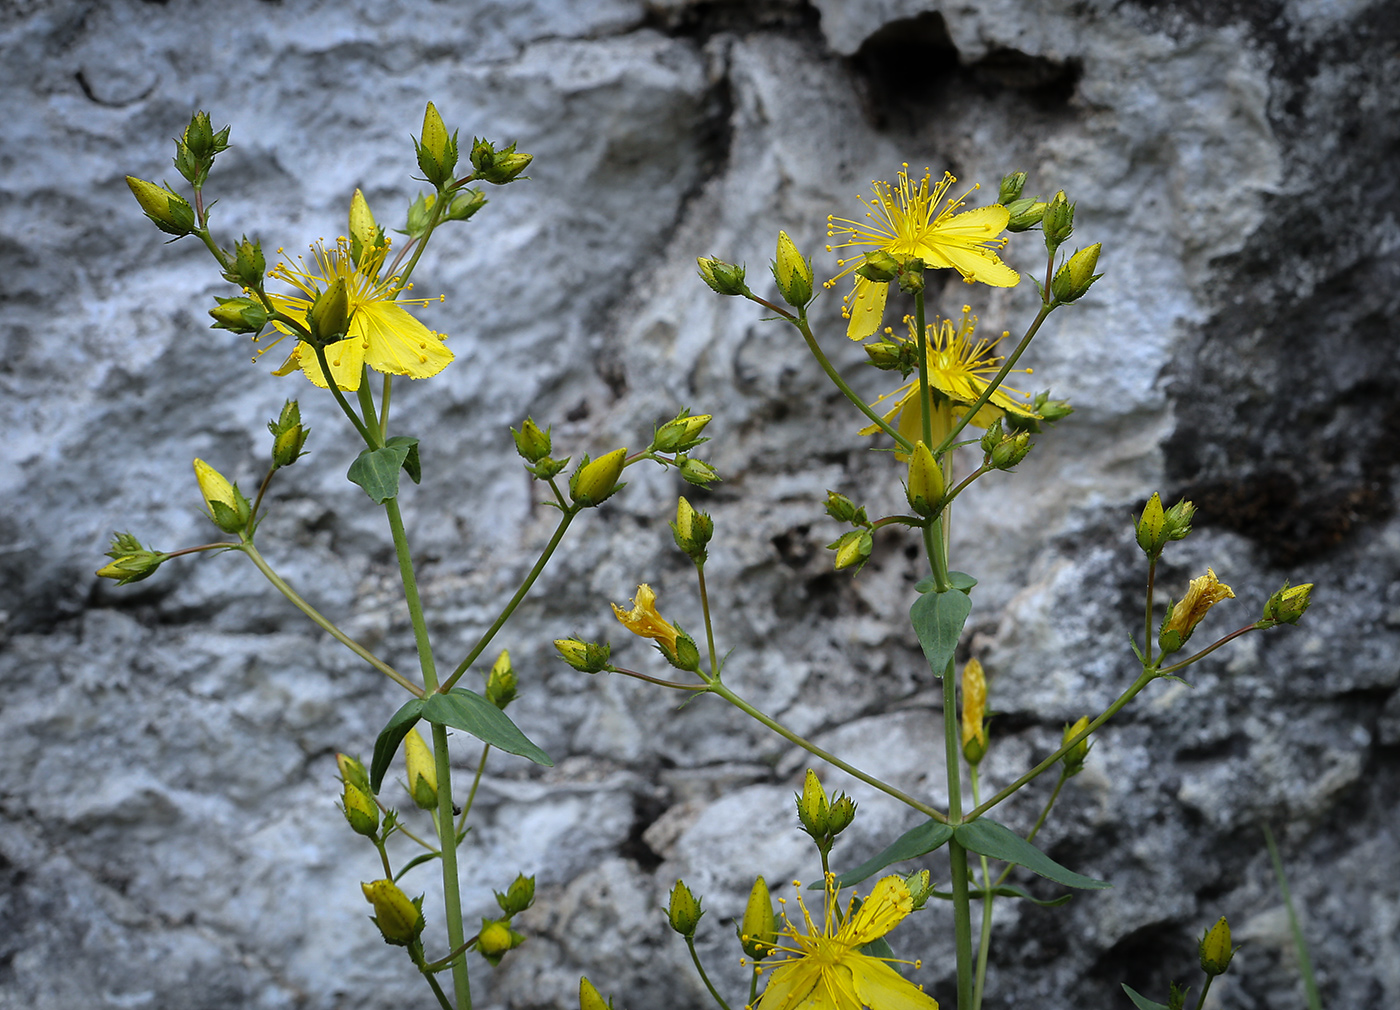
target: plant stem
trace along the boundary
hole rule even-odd
[[[473,804],[484,770],[491,747],[489,743],[483,745],[483,749],[474,776],[472,785],[456,826],[456,831],[460,835],[465,825]]]
[[[1279,887],[1283,897],[1289,920],[1290,928],[1299,960],[1299,969],[1303,980],[1309,1010],[1322,1010],[1322,1004],[1309,951],[1297,915],[1281,858],[1271,828],[1265,823],[1262,828]]]
[[[454,1010],[441,987],[432,973],[424,971],[422,976],[426,979],[443,1010]]]
[[[708,684],[686,684],[670,681],[644,674],[629,669],[613,667],[612,672],[667,688],[697,692],[706,692],[710,690]]]
[[[287,584],[271,567],[250,541],[239,546],[227,545],[242,550],[262,573],[286,598],[312,621],[370,665],[416,696],[422,697],[423,691],[350,637],[308,603]]]
[[[957,1007],[961,1010],[972,1010],[974,997],[974,969],[972,947],[967,851],[954,836],[948,841],[953,903],[957,984]],[[943,675],[944,735],[949,800],[948,823],[955,825],[962,823],[959,748],[959,730],[956,709],[956,691],[954,681],[954,660],[950,658]]]
[[[1151,666],[1153,659],[1153,642],[1152,627],[1153,623],[1152,614],[1155,578],[1155,570],[1158,558],[1154,557],[1149,560],[1149,568],[1146,587],[1144,657],[1144,665]]]
[[[513,613],[536,581],[562,540],[570,524],[579,509],[565,509],[555,532],[524,581],[496,619],[441,687],[444,692],[450,690],[486,648]]]
[[[719,679],[721,675],[721,670],[717,662],[717,656],[710,608],[704,572],[704,558],[695,561],[701,603],[707,638],[710,668],[715,678]]]
[[[366,427],[350,406],[339,386],[332,375],[323,345],[317,344],[310,344],[314,349],[321,372],[336,401],[357,432],[370,448],[380,448],[383,442]]]
[[[980,1010],[984,997],[986,973],[989,953],[994,904],[994,887],[990,882],[990,871],[987,857],[979,853],[979,860],[982,873],[983,903],[979,942],[977,952],[974,991],[973,1010]],[[979,780],[977,764],[970,764],[969,773],[974,806],[979,802]]]
[[[940,823],[948,823],[947,815],[933,807],[916,799],[875,777],[863,772],[803,738],[767,715],[740,697],[716,678],[707,678],[709,691],[719,696],[787,740],[878,790],[900,801]]]
[[[1249,632],[1257,629],[1257,625],[1253,624],[1238,629],[1225,636],[1211,645],[1187,659],[1171,666],[1160,669],[1157,674],[1163,676],[1171,675],[1193,664],[1229,642]]]
[[[686,936],[685,940],[694,964],[701,978],[712,997],[723,1010],[730,1010],[729,1006],[716,990],[704,969],[695,947],[693,936]]]
[[[1214,978],[1215,977],[1208,974],[1200,996],[1196,1005],[1196,1010],[1200,1010],[1205,1004],[1205,1000]]]

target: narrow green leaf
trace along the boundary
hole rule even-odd
[[[839,876],[836,882],[837,888],[846,887],[858,883],[894,863],[924,855],[942,846],[953,836],[953,828],[945,823],[930,820],[905,833],[879,854],[854,869]]]
[[[383,779],[403,739],[421,716],[424,700],[417,698],[413,698],[402,706],[390,719],[376,740],[372,759],[370,780],[373,791],[378,794]]]
[[[1139,1010],[1170,1010],[1166,1005],[1152,1001],[1142,996],[1126,984],[1121,984],[1123,989]]]
[[[1036,898],[1023,888],[1009,884],[1002,884],[995,888],[993,893],[998,896],[1018,898],[1029,901],[1041,907],[1054,907],[1065,904],[1074,897],[1070,894],[1065,894],[1052,899],[1040,899]]]
[[[409,871],[415,867],[431,860],[441,857],[441,853],[437,851],[424,853],[417,856],[408,862],[396,873],[392,879],[396,883],[404,877]]]
[[[508,716],[483,696],[462,688],[454,688],[446,693],[433,693],[423,702],[422,717],[431,722],[460,729],[497,748],[526,758],[538,764],[551,767],[553,763],[547,754],[527,738]]]
[[[403,470],[408,475],[415,485],[421,483],[421,465],[419,453],[419,440],[413,437],[400,435],[389,438],[386,443],[386,447],[408,446],[408,452],[402,463]]]
[[[910,614],[913,626],[934,675],[941,678],[945,673],[957,647],[962,630],[971,608],[971,601],[963,591],[950,591],[942,593],[933,592],[919,596],[911,607]]]
[[[366,449],[352,462],[346,477],[364,490],[377,505],[397,496],[399,484],[399,472],[410,452],[410,446],[398,443],[375,450]]]
[[[1109,883],[1076,873],[1057,863],[1033,845],[995,821],[984,817],[957,826],[953,833],[959,843],[971,851],[1007,862],[1022,865],[1040,875],[1067,886],[1083,889],[1101,889],[1112,887]]]

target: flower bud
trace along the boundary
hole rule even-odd
[[[806,833],[819,843],[830,835],[830,825],[829,821],[830,805],[826,794],[818,778],[812,769],[807,769],[802,792],[795,797],[800,824]]]
[[[484,697],[499,709],[504,710],[510,702],[516,698],[518,693],[518,679],[513,670],[508,651],[503,649],[485,677]]]
[[[623,486],[617,483],[626,462],[627,448],[618,448],[591,462],[586,454],[570,479],[570,494],[574,503],[584,508],[599,505]]]
[[[470,157],[477,177],[496,185],[503,185],[512,181],[520,175],[533,159],[532,155],[516,152],[514,143],[497,152],[493,144],[486,139],[474,139]]]
[[[854,271],[866,279],[879,283],[888,283],[900,276],[901,268],[900,261],[882,249],[864,254],[864,263]]]
[[[828,490],[828,496],[826,508],[828,514],[839,522],[863,525],[868,521],[863,507],[857,508],[849,498],[836,492]]]
[[[1026,231],[1041,223],[1047,206],[1047,202],[1026,198],[1013,201],[1006,205],[1010,216],[1008,221],[1007,232],[1018,233]]]
[[[368,773],[364,766],[358,759],[338,752],[336,759],[342,782],[352,785],[366,792],[371,791]]]
[[[233,261],[229,268],[221,273],[226,280],[250,290],[259,290],[263,283],[265,272],[265,260],[259,242],[249,241],[245,235],[235,247]]]
[[[920,258],[911,258],[903,263],[898,280],[900,290],[906,293],[916,295],[922,293],[925,287],[925,261]]]
[[[116,580],[119,586],[140,581],[152,575],[162,563],[168,559],[170,555],[144,548],[131,533],[114,534],[110,548],[105,554],[113,560],[95,573],[98,577]]]
[[[785,231],[780,231],[777,244],[776,258],[771,265],[772,272],[780,292],[788,304],[798,308],[805,306],[812,298],[813,286],[813,275],[810,263],[803,258],[795,245]]]
[[[1178,541],[1184,539],[1191,531],[1191,523],[1194,517],[1195,507],[1191,501],[1182,500],[1166,510],[1165,517],[1168,540]]]
[[[677,626],[673,641],[663,637],[656,637],[657,648],[671,665],[684,671],[693,672],[698,670],[700,663],[700,655],[698,647],[692,638]]]
[[[1284,586],[1270,597],[1264,608],[1263,616],[1255,626],[1262,629],[1270,628],[1282,623],[1296,625],[1310,603],[1310,596],[1313,584],[1309,583],[1290,587],[1286,581]]]
[[[688,409],[682,411],[676,418],[663,424],[655,431],[652,446],[653,451],[662,452],[683,452],[709,440],[700,436],[712,418],[710,414],[690,415]]]
[[[216,296],[216,306],[208,311],[214,322],[212,328],[222,328],[235,333],[255,335],[261,332],[268,319],[268,313],[259,300],[246,297],[225,298]]]
[[[990,465],[990,456],[999,443],[1003,440],[1005,436],[1002,418],[998,417],[993,422],[984,432],[980,439],[979,444],[985,458],[985,465]]]
[[[548,456],[552,448],[551,429],[541,430],[531,417],[527,417],[519,430],[511,429],[517,450],[520,456],[533,465]]]
[[[1046,206],[1041,223],[1047,249],[1053,254],[1063,242],[1069,238],[1073,231],[1074,204],[1069,203],[1063,190],[1059,190]]]
[[[227,533],[240,533],[246,529],[251,513],[250,505],[235,485],[230,484],[225,477],[201,459],[195,458],[193,464],[201,494],[205,501],[208,515],[218,528]]]
[[[1157,558],[1168,541],[1183,539],[1190,533],[1195,507],[1190,501],[1182,500],[1169,509],[1163,509],[1159,496],[1155,491],[1147,502],[1136,526],[1136,540],[1149,559]]]
[[[576,638],[555,640],[554,644],[560,655],[570,666],[582,672],[593,674],[609,670],[610,645],[584,642]]]
[[[759,876],[752,887],[739,928],[740,941],[745,953],[754,960],[761,960],[773,952],[777,934],[777,923],[769,890],[763,877]]]
[[[1066,778],[1073,777],[1081,772],[1091,747],[1091,740],[1087,735],[1062,756],[1063,770],[1062,774]],[[1088,715],[1080,717],[1074,724],[1066,724],[1062,737],[1062,746],[1066,745],[1077,736],[1088,728],[1090,721]]]
[[[1027,432],[1018,432],[1003,439],[992,449],[990,464],[994,469],[1008,471],[1023,460],[1033,446]]]
[[[926,869],[911,873],[904,878],[904,882],[910,893],[912,901],[912,910],[917,911],[925,905],[933,889],[930,871]]]
[[[1097,243],[1092,246],[1076,251],[1069,259],[1055,274],[1052,280],[1051,291],[1057,301],[1061,303],[1070,303],[1082,297],[1096,280],[1103,275],[1093,273],[1101,250],[1101,243]]]
[[[699,257],[697,263],[700,275],[707,285],[718,294],[729,296],[748,295],[750,291],[745,284],[745,268],[740,266],[711,257]]]
[[[1020,198],[1027,180],[1027,173],[1018,171],[1007,174],[1000,182],[998,194],[996,203],[1006,206]]]
[[[838,572],[856,565],[858,571],[869,558],[873,545],[873,537],[868,529],[857,529],[849,531],[833,542],[827,545],[828,549],[835,550],[834,567]]]
[[[1185,1010],[1186,999],[1190,990],[1190,986],[1183,988],[1175,981],[1169,981],[1169,988],[1168,1001],[1166,1010]]]
[[[717,472],[708,463],[682,455],[675,458],[675,462],[678,466],[680,474],[687,482],[700,487],[705,487],[710,484],[721,480]]]
[[[197,188],[202,187],[206,181],[216,155],[227,149],[230,129],[228,125],[218,132],[213,131],[209,113],[199,110],[192,117],[181,138],[176,140],[176,154],[174,164],[183,177]]]
[[[1226,973],[1235,951],[1231,946],[1231,933],[1227,920],[1222,916],[1218,922],[1205,933],[1199,945],[1199,957],[1202,970],[1209,976],[1214,977]]]
[[[919,439],[909,457],[908,482],[905,490],[910,506],[916,514],[926,518],[936,515],[945,491],[943,470],[925,443]]]
[[[498,965],[505,953],[521,945],[525,940],[524,935],[510,928],[508,920],[494,920],[483,918],[481,928],[478,933],[476,949],[486,961],[493,966]]]
[[[307,325],[313,341],[324,346],[343,339],[347,333],[351,310],[345,277],[338,277],[328,288],[317,293],[306,315]]]
[[[423,810],[435,810],[438,804],[436,764],[433,752],[415,727],[409,730],[404,740],[407,788],[415,804]]]
[[[287,400],[277,420],[268,422],[268,429],[275,439],[272,453],[274,466],[283,467],[291,465],[303,454],[302,450],[310,430],[302,425],[297,400]]]
[[[464,189],[456,193],[443,219],[450,221],[465,221],[469,219],[483,207],[488,201],[483,192],[477,189]]]
[[[382,879],[362,884],[362,890],[366,898],[373,906],[375,915],[371,917],[378,927],[386,942],[395,945],[406,946],[418,939],[425,925],[421,910],[422,896],[411,901],[398,886],[388,879]]]
[[[670,524],[677,547],[696,563],[703,563],[706,558],[706,547],[713,534],[714,527],[712,518],[707,514],[696,511],[686,498],[680,497],[678,501],[676,520]]]
[[[374,836],[379,824],[379,812],[378,807],[371,795],[360,787],[347,781],[344,785],[342,797],[342,809],[347,821],[355,832],[366,837]]]
[[[361,190],[357,188],[353,195],[349,211],[348,228],[352,261],[358,266],[362,264],[381,247],[385,245],[384,232],[376,223],[370,207]]]
[[[1184,597],[1171,608],[1159,631],[1159,644],[1164,655],[1177,651],[1188,640],[1198,624],[1212,606],[1226,598],[1233,598],[1235,594],[1229,586],[1219,583],[1212,569],[1208,568],[1206,575],[1192,580]]]
[[[838,835],[853,823],[857,805],[850,797],[843,793],[837,796],[830,804],[828,814],[828,825],[830,834],[833,838]]]
[[[433,103],[429,102],[426,106],[420,139],[414,139],[415,150],[419,166],[427,181],[440,189],[446,188],[453,180],[453,171],[458,160],[457,133],[448,134],[444,122]]]
[[[701,902],[679,878],[671,891],[668,907],[668,920],[671,928],[684,937],[690,938],[694,936],[699,921],[703,913]]]
[[[580,1010],[613,1010],[612,1000],[604,1001],[598,991],[586,977],[581,977],[580,981],[579,1002]]]
[[[987,690],[985,677],[981,662],[971,657],[964,668],[961,680],[962,693],[961,736],[963,754],[968,763],[975,766],[979,763],[985,754],[988,741],[985,718]]]
[[[493,892],[499,906],[507,917],[512,917],[529,908],[533,903],[535,892],[535,879],[533,875],[528,877],[519,873],[505,893]]]
[[[189,234],[195,229],[196,223],[193,209],[185,199],[167,188],[132,176],[126,176],[127,184],[148,218],[163,232],[179,237]]]

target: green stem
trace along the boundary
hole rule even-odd
[[[717,662],[717,655],[713,630],[711,614],[704,571],[704,561],[703,557],[695,561],[699,588],[699,592],[706,632],[710,667],[716,679],[721,677],[721,669]]]
[[[951,503],[972,483],[986,473],[991,472],[992,468],[985,465],[981,465],[949,492],[945,496],[941,503],[941,510],[946,510]]]
[[[1153,618],[1152,614],[1157,557],[1152,557],[1149,561],[1149,570],[1147,576],[1145,614],[1144,665],[1151,667],[1153,659],[1153,636],[1152,632]]]
[[[755,963],[751,974],[750,987],[750,992],[747,1006],[752,1007],[756,1001],[758,981],[761,973],[761,969],[760,964]]]
[[[954,920],[957,986],[957,1007],[961,1010],[972,1010],[974,997],[974,970],[968,877],[967,851],[955,837],[948,840]],[[959,748],[959,729],[956,708],[956,690],[954,682],[954,661],[950,658],[943,675],[943,690],[945,757],[949,798],[948,823],[955,825],[962,823]]]
[[[1200,996],[1196,1005],[1196,1010],[1200,1010],[1205,1004],[1206,997],[1215,977],[1208,974]]]
[[[685,940],[693,962],[701,978],[712,997],[723,1010],[730,1010],[729,1006],[716,990],[704,969],[695,947],[693,936],[686,936]]]
[[[427,981],[438,1001],[440,1007],[444,1010],[453,1010],[452,1006],[433,974],[425,971],[422,975]]]
[[[1158,675],[1164,676],[1171,675],[1193,664],[1229,642],[1253,630],[1258,630],[1255,623],[1241,628],[1227,635],[1206,648],[1187,659],[1158,671]]]
[[[915,294],[915,324],[917,349],[919,384],[919,401],[922,424],[922,439],[926,447],[932,449],[932,407],[929,378],[924,294],[922,289]],[[935,455],[941,455],[942,449]]]
[[[381,440],[387,440],[387,428],[393,384],[393,374],[385,372],[383,376],[382,391],[378,424]]]
[[[1303,980],[1309,1010],[1322,1010],[1322,1004],[1308,947],[1297,915],[1281,858],[1272,832],[1267,824],[1262,824],[1264,835],[1279,887],[1283,897],[1289,920],[1290,928],[1299,960],[1299,969]]]
[[[983,896],[983,905],[979,941],[977,952],[975,976],[973,1010],[980,1010],[984,996],[994,904],[994,886],[990,884],[990,871],[987,857],[979,853],[979,861],[982,874]],[[969,771],[974,806],[979,802],[979,779],[977,764],[970,764]]]
[[[1131,686],[1100,715],[1089,723],[1085,729],[1068,740],[1048,757],[1012,783],[995,794],[988,800],[980,804],[964,818],[965,823],[981,816],[1050,768],[1075,746],[1116,714],[1160,674],[1151,668],[1145,670]]]
[[[331,372],[324,346],[314,343],[310,345],[314,350],[323,376],[336,401],[363,440],[372,448],[379,448],[380,444],[352,409]]]
[[[578,514],[579,508],[570,508],[564,510],[555,532],[526,578],[490,627],[443,684],[441,690],[445,692],[451,689],[487,647],[528,593],[558,547],[574,517]]]
[[[382,445],[385,441],[385,432],[380,426],[376,408],[370,389],[369,367],[365,364],[362,368],[361,380],[356,391],[358,400],[365,429],[377,436],[377,444]]]
[[[719,696],[785,739],[858,779],[942,824],[948,821],[947,815],[933,807],[916,799],[875,777],[863,772],[796,734],[747,702],[715,678],[707,678],[709,691]]]
[[[423,691],[350,637],[308,603],[287,584],[271,567],[250,541],[246,542],[239,547],[266,578],[296,607],[300,610],[314,623],[370,665],[416,696],[422,697]]]
[[[627,676],[663,687],[680,690],[696,692],[709,692],[709,684],[685,684],[666,680],[623,668],[613,667],[611,672]]]
[[[488,742],[484,747],[475,772],[472,785],[457,823],[456,829],[458,836],[462,833],[473,804],[485,767],[491,746]]]

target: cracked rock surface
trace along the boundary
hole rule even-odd
[[[881,514],[904,509],[900,473],[790,331],[695,278],[697,254],[744,262],[759,294],[780,227],[830,276],[825,215],[855,216],[855,195],[905,162],[987,187],[1017,168],[1043,196],[1063,187],[1078,204],[1076,241],[1104,243],[1103,278],[1077,308],[1055,315],[1030,350],[1028,387],[1071,399],[1077,412],[1042,437],[1015,477],[991,476],[965,494],[953,528],[953,564],[980,579],[961,651],[987,666],[993,719],[984,796],[1054,748],[1064,723],[1108,705],[1133,679],[1144,570],[1128,522],[1152,490],[1197,502],[1197,533],[1170,549],[1156,579],[1164,597],[1210,566],[1236,591],[1192,642],[1248,624],[1284,579],[1318,584],[1302,626],[1248,637],[1146,693],[1107,728],[1036,842],[1060,863],[1114,884],[1055,908],[999,903],[985,1007],[1126,1007],[1119,982],[1162,1000],[1171,977],[1197,985],[1195,939],[1223,914],[1244,946],[1210,997],[1227,1010],[1303,1005],[1297,962],[1259,824],[1277,833],[1328,1010],[1400,1007],[1400,528],[1393,485],[1400,458],[1400,175],[1400,13],[1388,2],[912,0],[482,0],[472,4],[21,0],[0,7],[0,337],[4,348],[0,611],[0,1008],[399,1008],[430,996],[372,926],[357,882],[379,875],[377,859],[336,811],[335,752],[366,753],[403,693],[309,625],[238,556],[177,559],[140,585],[117,588],[92,578],[113,528],[167,550],[210,540],[189,467],[198,455],[249,489],[261,479],[268,417],[299,396],[312,454],[276,482],[258,541],[281,575],[399,670],[415,665],[388,530],[344,472],[356,452],[331,402],[297,375],[273,379],[242,338],[206,328],[211,296],[231,293],[194,242],[165,243],[132,202],[123,176],[175,180],[168,143],[198,107],[234,130],[209,184],[218,234],[297,252],[339,232],[356,186],[391,228],[416,193],[410,134],[431,98],[452,126],[533,152],[530,182],[498,190],[471,224],[442,232],[414,278],[458,360],[434,380],[395,386],[395,430],[423,438],[424,482],[402,496],[439,661],[456,665],[547,542],[555,521],[521,471],[507,428],[529,415],[552,429],[559,456],[639,445],[682,406],[715,415],[702,454],[726,479],[709,493],[642,466],[571,538],[503,634],[523,686],[510,714],[557,762],[551,770],[493,753],[476,800],[462,867],[469,925],[521,871],[538,876],[538,904],[516,922],[529,942],[472,978],[480,1008],[575,1007],[580,973],[629,1010],[709,1004],[660,908],[677,876],[705,898],[699,949],[732,1005],[748,993],[731,930],[756,873],[775,883],[820,873],[790,806],[806,755],[709,698],[686,707],[634,680],[574,673],[553,657],[553,637],[611,638],[616,663],[667,677],[671,671],[609,611],[648,581],[671,619],[701,629],[698,595],[666,528],[681,492],[716,518],[707,577],[730,685],[801,734],[933,804],[946,804],[939,692],[904,618],[920,571],[912,537],[888,534],[859,576],[831,572],[825,491],[839,489]],[[823,780],[861,805],[834,864],[862,862],[920,816],[821,764]],[[952,917],[939,905],[895,933],[897,952],[924,959],[913,978],[953,1007]],[[987,334],[1026,325],[1036,292],[977,288],[934,276],[931,303],[944,316],[971,304]],[[892,388],[843,335],[838,286],[812,310],[826,351],[869,399]],[[1049,783],[996,815],[1024,835]],[[1005,253],[1024,272],[1042,257],[1034,234]],[[467,784],[480,748],[459,739],[455,778]],[[409,881],[441,913],[430,868]],[[1020,871],[1013,879],[1044,899],[1059,889]],[[926,862],[946,886],[945,855]]]

